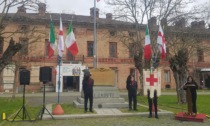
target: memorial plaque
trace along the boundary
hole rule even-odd
[[[91,78],[95,79],[94,80],[94,85],[97,86],[114,86],[115,84],[115,71],[111,69],[99,68],[97,69],[91,69],[89,70],[91,74]]]

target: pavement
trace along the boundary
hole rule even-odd
[[[56,115],[51,115],[45,111],[45,113],[43,115],[43,119],[45,120],[54,119],[52,118],[57,119],[67,119],[84,118],[94,118],[98,117],[96,118],[105,117],[117,117],[134,116],[142,116],[147,117],[149,113],[147,112],[139,112],[141,111],[133,113],[132,112],[128,113],[124,113],[119,110],[120,109],[114,108],[94,108],[94,111],[97,113],[92,113],[88,112],[83,114],[72,114]],[[174,115],[174,113],[169,111],[163,110],[159,110],[158,114],[159,116],[162,115]],[[52,104],[48,104],[46,107],[47,110],[51,113],[52,113]],[[143,107],[147,107],[149,106],[145,106]],[[139,105],[141,105],[140,103]]]
[[[149,113],[147,112],[140,112],[142,111],[136,112],[124,113],[119,110],[120,109],[114,108],[94,108],[95,113],[91,113],[89,112],[82,114],[74,114],[66,115],[68,114],[60,115],[52,115],[52,104],[56,104],[58,99],[58,93],[52,92],[46,92],[45,94],[41,93],[27,93],[25,94],[26,100],[28,104],[36,106],[37,105],[42,105],[43,103],[43,95],[45,95],[45,101],[46,107],[49,112],[48,114],[45,110],[45,112],[43,115],[43,119],[53,119],[51,118],[60,119],[64,119],[79,118],[83,118],[108,117],[127,116],[143,116],[147,117]],[[74,100],[76,100],[76,98],[81,96],[81,93],[79,92],[69,91],[71,92],[65,92],[59,93],[60,103],[73,103]],[[174,113],[169,111],[163,110],[159,110],[158,115],[174,115]],[[0,97],[12,97],[12,94],[10,93],[0,93]],[[162,92],[161,96],[162,95],[176,95],[176,93],[174,92]],[[127,92],[120,92],[120,96],[126,98],[127,96]],[[198,95],[202,94],[203,95],[210,95],[210,92],[198,92]],[[24,95],[20,93],[15,95],[17,97],[21,97]],[[147,107],[147,108],[149,107],[141,104],[137,104],[143,107]]]

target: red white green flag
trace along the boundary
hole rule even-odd
[[[146,27],[145,40],[144,53],[144,57],[146,60],[150,60],[151,54],[152,53],[151,49],[150,45],[151,46],[150,38],[148,26]]]
[[[161,26],[162,25],[159,25],[159,29],[158,34],[157,43],[159,47],[161,54],[161,58],[164,59],[166,55],[166,43],[164,35],[163,30]]]
[[[55,40],[56,40],[55,34],[54,31],[54,27],[52,22],[50,22],[50,29],[49,38],[48,51],[48,57],[50,58],[54,55],[54,51],[55,51],[57,45]]]
[[[75,36],[73,32],[72,24],[72,20],[71,22],[68,30],[68,33],[66,37],[65,43],[68,50],[69,51],[70,51],[73,56],[76,56],[78,52],[78,49],[76,41]]]

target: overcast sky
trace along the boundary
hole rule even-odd
[[[60,13],[73,13],[79,15],[89,15],[90,13],[90,8],[93,7],[94,7],[94,0],[46,0],[47,4],[47,11],[51,12],[52,14],[53,12]],[[107,8],[105,4],[104,0],[100,0],[99,2],[96,2],[96,7],[100,9],[101,15],[104,12],[109,12],[108,9],[104,9]]]
[[[94,7],[94,0],[41,0],[39,1],[47,2],[47,11],[51,13],[73,13],[77,15],[89,15],[90,13],[90,8],[93,7]],[[105,13],[111,13],[111,11],[107,5],[105,4],[104,0],[100,0],[99,2],[95,2],[97,3],[96,5],[100,10],[100,16],[102,16],[103,17]],[[196,4],[200,3],[209,2],[209,0],[195,0],[197,1]]]

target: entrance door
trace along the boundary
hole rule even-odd
[[[63,76],[63,90],[64,92],[71,91],[79,91],[79,76]]]

